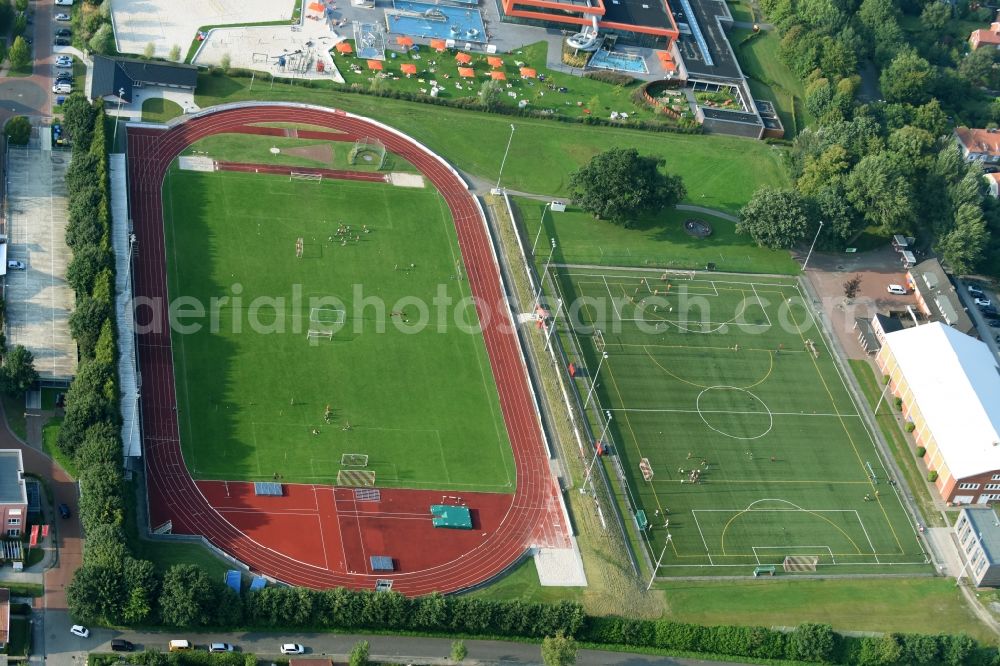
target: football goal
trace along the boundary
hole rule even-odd
[[[326,307],[310,308],[310,320],[311,328],[320,328],[324,326],[331,326],[342,325],[346,320],[346,311],[338,309]]]
[[[341,465],[347,467],[367,467],[368,461],[368,454],[344,453],[341,459]]]
[[[321,183],[323,178],[322,173],[313,173],[290,171],[290,182],[297,180],[301,181]]]

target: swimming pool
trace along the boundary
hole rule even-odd
[[[388,32],[423,38],[452,39],[458,41],[487,42],[485,27],[479,9],[425,3],[408,0],[394,0],[394,8],[385,12]]]
[[[599,69],[622,71],[636,73],[649,73],[643,57],[623,52],[609,51],[600,49],[590,59],[588,66]]]

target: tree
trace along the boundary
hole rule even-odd
[[[20,12],[15,19],[13,29],[13,33],[15,36],[24,35],[27,31],[28,22],[26,14]]]
[[[105,248],[96,243],[84,243],[79,245],[74,249],[72,258],[67,268],[66,279],[77,294],[89,294],[98,274],[110,264],[110,257]]]
[[[10,143],[16,145],[26,145],[30,139],[31,131],[31,124],[29,119],[25,116],[16,116],[8,121],[4,131]]]
[[[952,8],[950,4],[942,2],[931,2],[925,5],[920,17],[920,21],[924,28],[928,31],[936,34],[942,32],[945,27],[952,17]]]
[[[543,662],[546,666],[570,666],[576,663],[577,642],[571,637],[565,636],[561,631],[554,636],[544,638],[541,647],[541,654]]]
[[[231,67],[231,57],[229,53],[224,53],[220,60],[220,67],[224,73],[228,73]]]
[[[195,565],[178,564],[171,567],[164,576],[159,599],[160,614],[164,625],[178,627],[190,627],[203,626],[213,623],[216,602],[219,596],[212,581],[204,571]]]
[[[478,94],[478,100],[480,105],[486,109],[492,109],[500,104],[503,92],[501,85],[498,81],[488,80],[483,83]]]
[[[929,101],[931,86],[933,82],[933,71],[930,64],[913,50],[906,50],[894,58],[887,67],[883,69],[880,79],[880,86],[886,100],[890,102],[901,102],[919,105]]]
[[[2,373],[3,386],[5,391],[14,395],[22,395],[33,385],[38,381],[38,374],[33,365],[33,354],[21,345],[17,345],[4,356]]]
[[[175,44],[170,49],[168,58],[172,61],[180,61],[180,46]]]
[[[462,662],[467,657],[468,651],[463,640],[456,640],[451,643],[450,660],[457,663]]]
[[[808,216],[805,202],[801,194],[794,190],[779,190],[765,186],[756,191],[749,202],[740,212],[736,232],[742,234],[748,234],[758,245],[774,249],[789,248],[799,242],[805,237],[808,227]]]
[[[355,643],[349,655],[348,666],[367,666],[369,663],[369,654],[370,646],[368,641],[362,641]]]
[[[22,36],[17,36],[14,41],[8,53],[11,67],[15,69],[22,69],[27,66],[31,58],[29,46]]]
[[[63,127],[66,132],[75,143],[84,144],[90,144],[96,118],[96,110],[82,93],[73,93],[67,97],[62,106],[63,118]],[[88,165],[87,172],[92,173],[95,165]]]
[[[996,49],[980,48],[969,53],[961,59],[958,68],[958,75],[969,84],[976,87],[993,87],[997,81],[996,66]],[[934,3],[943,5],[945,3]]]
[[[70,315],[69,320],[70,331],[79,346],[81,356],[87,358],[91,357],[105,320],[111,315],[112,310],[109,302],[85,296],[77,302],[76,307]]]
[[[966,634],[962,633],[955,635],[943,635],[938,638],[941,645],[941,654],[945,663],[951,666],[960,666],[968,663],[969,658],[975,650],[976,644],[974,640]]]
[[[85,623],[91,623],[109,620],[113,623],[118,619],[118,613],[123,601],[123,580],[119,572],[105,567],[92,565],[85,562],[75,573],[72,581],[67,588],[67,602],[72,618]]]
[[[128,589],[124,606],[122,610],[122,617],[127,624],[133,625],[146,623],[152,618],[155,600],[159,585],[159,581],[153,564],[149,561],[129,557],[125,560],[124,571],[124,578],[127,582]]]
[[[663,208],[673,206],[687,194],[681,177],[662,173],[658,169],[664,162],[658,158],[639,155],[636,149],[613,148],[595,156],[586,164],[570,176],[570,191],[575,203],[594,215],[628,227],[632,225],[635,217],[645,213],[654,213]]]
[[[857,295],[860,289],[860,286],[862,282],[862,276],[859,274],[856,275],[843,283],[843,288],[844,294],[847,299],[854,299]]]
[[[26,12],[28,8],[29,0],[16,0],[15,5],[16,10],[22,13]]]
[[[966,274],[974,272],[984,255],[990,237],[981,208],[968,204],[962,204],[956,212],[954,228],[939,238],[936,248],[941,254],[943,259],[955,273]]]
[[[93,52],[101,54],[109,54],[115,51],[115,43],[113,31],[111,25],[107,23],[103,23],[94,34],[89,41],[88,45]]]
[[[914,211],[913,193],[909,176],[900,161],[890,153],[881,153],[866,157],[855,166],[847,180],[846,185],[848,199],[855,209],[861,212],[869,223],[879,226],[883,232],[891,234],[908,231],[913,221]]]
[[[789,637],[788,646],[788,658],[814,662],[826,662],[831,661],[835,646],[835,635],[831,626],[826,624],[804,623],[798,626]]]
[[[152,59],[155,54],[155,43],[151,41],[146,44],[144,48],[143,54],[144,58],[148,59]]]
[[[903,651],[897,635],[892,633],[886,633],[881,636],[870,636],[862,638],[860,653],[858,659],[859,666],[891,666],[898,663]]]

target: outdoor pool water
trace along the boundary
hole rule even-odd
[[[588,66],[593,68],[628,72],[635,73],[648,73],[644,58],[637,55],[621,52],[609,51],[600,49],[590,59]]]
[[[408,0],[394,0],[394,10],[386,10],[386,20],[388,32],[423,38],[452,39],[458,41],[486,42],[485,26],[479,9],[425,3]]]

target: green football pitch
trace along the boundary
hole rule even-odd
[[[254,173],[182,171],[173,166],[164,184],[164,205],[169,291],[175,322],[172,335],[182,449],[190,471],[197,479],[272,480],[277,473],[286,482],[334,483],[340,470],[363,470],[352,482],[369,482],[372,471],[377,486],[513,492],[515,480],[512,455],[478,319],[462,271],[456,234],[448,208],[437,190],[338,180],[307,181]],[[341,225],[351,225],[349,234],[338,234]]]
[[[592,427],[597,438],[609,443],[614,454],[603,459],[610,475],[624,478],[617,498],[634,540],[641,544],[651,563],[661,559],[659,575],[747,575],[758,566],[789,566],[790,570],[838,573],[926,571],[925,558],[913,526],[843,378],[796,282],[788,278],[563,266],[557,276],[585,366],[576,376],[581,395],[591,400]],[[591,395],[587,368],[595,373],[596,388]]]

